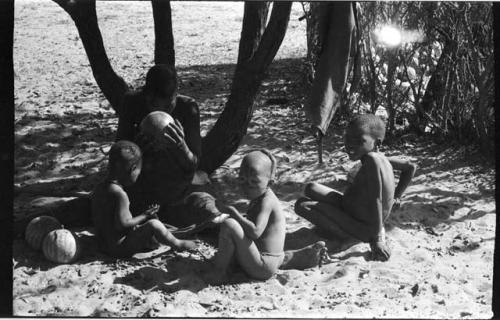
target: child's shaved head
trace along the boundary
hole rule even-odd
[[[268,150],[264,149],[259,149],[253,151],[249,153],[244,157],[242,165],[248,165],[249,163],[256,164],[261,168],[259,169],[269,172],[269,176],[271,180],[274,179],[274,176],[276,168],[276,160],[272,154]]]
[[[140,149],[135,143],[126,140],[122,140],[113,144],[109,152],[109,162],[108,166],[110,171],[114,171],[117,167],[118,163],[124,168],[128,170],[134,166],[141,162],[142,156]]]
[[[385,129],[386,131],[385,124],[381,118],[373,114],[361,114],[363,115],[358,115],[353,118],[350,122],[347,129],[352,129],[357,128],[365,130],[374,138],[378,139],[382,142],[385,136]]]

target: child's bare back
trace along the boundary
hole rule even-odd
[[[91,208],[93,223],[97,230],[98,237],[102,243],[113,251],[122,242],[129,230],[114,227],[117,225],[114,213],[119,202],[128,203],[128,197],[122,188],[115,184],[109,183],[100,183],[94,190],[92,195]]]
[[[151,243],[161,243],[182,250],[195,248],[195,242],[186,240],[180,240],[174,237],[163,224],[157,219],[156,214],[158,207],[153,207],[138,215],[133,217],[129,209],[130,201],[123,187],[134,184],[140,173],[142,166],[141,152],[138,146],[131,142],[122,140],[114,144],[109,152],[108,175],[103,183],[99,184],[95,189],[91,197],[91,207],[92,219],[97,231],[97,235],[101,245],[106,252],[114,256],[128,256],[151,249]]]
[[[379,208],[376,206],[381,205],[381,210],[384,221],[387,218],[391,210],[394,200],[394,192],[395,188],[393,168],[387,158],[382,154],[378,152],[369,152],[362,161],[362,165],[352,184],[346,190],[342,198],[342,208],[356,219],[369,225],[376,226],[372,233],[376,233],[378,228],[377,224],[379,219],[377,217]]]

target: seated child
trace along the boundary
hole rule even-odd
[[[234,259],[240,264],[243,269],[250,277],[261,280],[265,280],[271,277],[278,269],[284,260],[284,246],[286,231],[285,217],[278,198],[270,188],[269,185],[273,178],[276,162],[273,156],[265,149],[251,152],[244,157],[239,171],[239,182],[241,189],[250,202],[246,217],[241,214],[232,206],[226,207],[230,217],[222,223],[219,235],[218,251],[215,257],[215,268],[207,277],[208,282],[215,284],[223,282],[227,276],[228,268]]]
[[[352,184],[348,187],[344,194],[317,183],[310,183],[305,188],[305,197],[298,200],[295,205],[295,212],[306,219],[335,236],[344,240],[353,238],[370,244],[373,259],[385,261],[391,256],[385,240],[384,222],[390,214],[393,205],[409,184],[416,170],[416,166],[408,162],[395,159],[389,160],[378,150],[385,136],[385,125],[380,118],[372,114],[357,115],[349,124],[345,136],[345,144],[346,150],[351,160],[360,160],[362,165]],[[402,171],[397,187],[395,188],[393,169],[397,169]]]
[[[91,207],[92,219],[97,231],[99,242],[105,251],[113,256],[122,257],[130,256],[136,253],[146,251],[151,248],[151,243],[159,242],[179,250],[194,249],[197,244],[193,241],[176,239],[157,218],[155,212],[156,208],[152,208],[134,218],[129,210],[129,198],[123,188],[132,185],[137,179],[141,171],[142,164],[141,151],[137,145],[129,141],[122,140],[115,143],[110,149],[109,154],[108,174],[106,179],[95,188],[91,198]]]

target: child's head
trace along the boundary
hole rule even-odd
[[[142,157],[140,149],[135,143],[126,140],[122,140],[113,144],[109,152],[109,161],[108,166],[109,174],[121,184],[127,186],[135,183],[140,173],[142,166]]]
[[[175,68],[171,66],[163,64],[157,64],[150,69],[147,73],[145,87],[144,89],[146,93],[151,100],[152,106],[154,110],[149,111],[160,110],[170,113],[175,106],[178,82],[177,84],[177,76]]]
[[[248,198],[253,199],[265,192],[269,185],[273,181],[276,168],[276,161],[273,155],[268,151],[264,149],[249,152],[243,159],[240,167],[239,176],[239,180],[240,186]]]
[[[385,136],[385,124],[379,117],[373,114],[365,114],[361,115],[357,115],[353,120],[351,120],[346,130],[345,137],[345,142],[346,152],[348,153],[351,160],[358,160],[366,154],[372,151],[377,151]]]

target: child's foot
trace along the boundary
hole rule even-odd
[[[315,243],[306,247],[296,250],[285,251],[285,257],[280,269],[298,269],[300,270],[317,266],[321,264],[326,255],[326,245],[324,241],[319,241]]]
[[[193,250],[195,250],[199,245],[196,241],[188,240],[179,240],[179,244],[174,248],[178,251]]]

